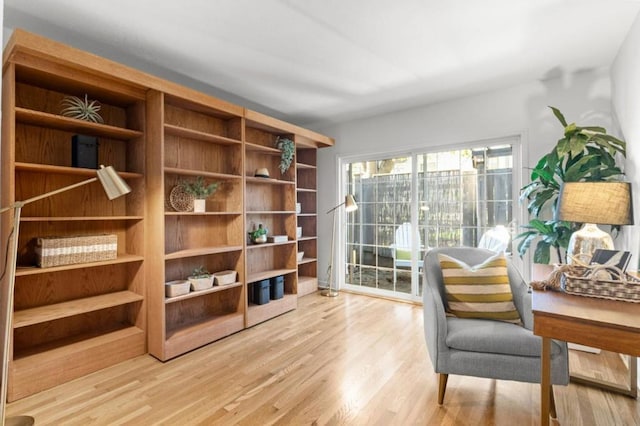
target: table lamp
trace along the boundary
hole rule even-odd
[[[583,223],[583,227],[572,234],[567,251],[567,263],[571,264],[579,260],[584,263],[588,263],[596,249],[614,249],[613,241],[610,235],[598,228],[596,224],[611,225],[628,225],[633,224],[633,212],[631,194],[631,186],[629,182],[620,182],[608,181],[606,182],[568,182],[563,184],[560,191],[556,213],[558,220]]]
[[[332,289],[332,284],[335,280],[333,278],[333,268],[335,245],[336,223],[336,216],[335,211],[340,207],[344,205],[345,207],[345,212],[351,212],[357,210],[358,207],[353,196],[349,193],[345,198],[344,202],[339,204],[326,212],[328,213],[326,214],[333,213],[333,224],[330,259],[329,266],[327,271],[329,288],[321,292],[322,295],[330,297],[334,297],[338,296],[337,285],[335,290]]]
[[[12,210],[14,211],[13,222],[13,228],[9,236],[7,260],[4,268],[9,268],[8,291],[4,307],[6,314],[4,319],[3,338],[2,381],[0,395],[0,421],[2,425],[32,425],[36,422],[32,416],[18,416],[6,418],[6,402],[8,387],[9,343],[10,343],[13,325],[14,294],[20,220],[22,207],[33,202],[85,185],[98,181],[100,181],[109,201],[131,192],[130,188],[111,166],[100,166],[95,177],[21,201],[17,201],[10,205],[0,209],[0,213]]]

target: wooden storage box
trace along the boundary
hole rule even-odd
[[[117,235],[104,234],[102,235],[68,236],[69,237],[43,237],[37,238],[37,245],[35,250],[37,265],[41,267],[48,267],[72,264],[112,260],[117,259]]]
[[[236,270],[223,270],[225,271],[220,271],[213,274],[215,281],[215,285],[222,286],[231,284],[236,282],[237,274]]]

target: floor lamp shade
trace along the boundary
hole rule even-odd
[[[328,282],[328,289],[321,292],[322,295],[332,297],[338,296],[337,285],[335,291],[332,284],[336,281],[333,277],[333,266],[335,250],[336,230],[336,210],[343,205],[345,206],[345,212],[354,212],[358,207],[354,198],[350,193],[345,197],[345,201],[330,209],[327,213],[333,213],[333,222],[331,246],[331,251],[328,270],[327,272]]]
[[[114,199],[131,192],[130,188],[111,166],[102,166],[96,171],[98,176],[73,184],[21,201],[17,201],[10,205],[0,209],[0,214],[9,210],[14,210],[12,229],[9,237],[8,246],[7,261],[5,267],[8,273],[7,284],[7,296],[3,306],[4,312],[2,366],[2,380],[0,392],[0,424],[5,425],[34,425],[34,418],[29,416],[19,416],[6,418],[6,403],[8,387],[8,371],[10,342],[13,330],[13,318],[15,279],[21,211],[24,206],[30,203],[76,188],[99,181],[109,199]]]
[[[568,264],[578,257],[589,258],[580,260],[588,262],[596,249],[614,249],[613,241],[610,235],[598,228],[596,224],[611,225],[628,225],[633,224],[633,211],[631,193],[631,184],[627,182],[569,182],[562,185],[558,201],[557,212],[557,219],[571,222],[584,223],[583,228],[573,233],[567,251]]]

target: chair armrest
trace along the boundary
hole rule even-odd
[[[425,267],[423,271],[424,276],[423,297],[423,310],[424,332],[427,347],[432,363],[435,372],[439,372],[438,367],[438,354],[447,350],[445,340],[447,333],[447,324],[445,311],[441,296],[435,286],[427,283],[427,271]]]
[[[509,262],[508,271],[509,278],[514,304],[518,311],[523,322],[524,327],[529,330],[533,330],[533,318],[531,300],[531,295],[529,287],[518,270]]]

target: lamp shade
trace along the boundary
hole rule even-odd
[[[567,182],[562,185],[560,192],[556,214],[556,219],[573,222],[612,225],[628,225],[633,224],[633,209],[631,195],[631,184],[627,182]]]
[[[358,209],[358,207],[353,196],[349,193],[345,198],[345,210],[346,212],[350,212],[354,211]]]
[[[101,165],[97,172],[98,179],[99,179],[109,200],[113,200],[131,192],[131,189],[124,180],[120,177],[112,166],[106,166]]]

